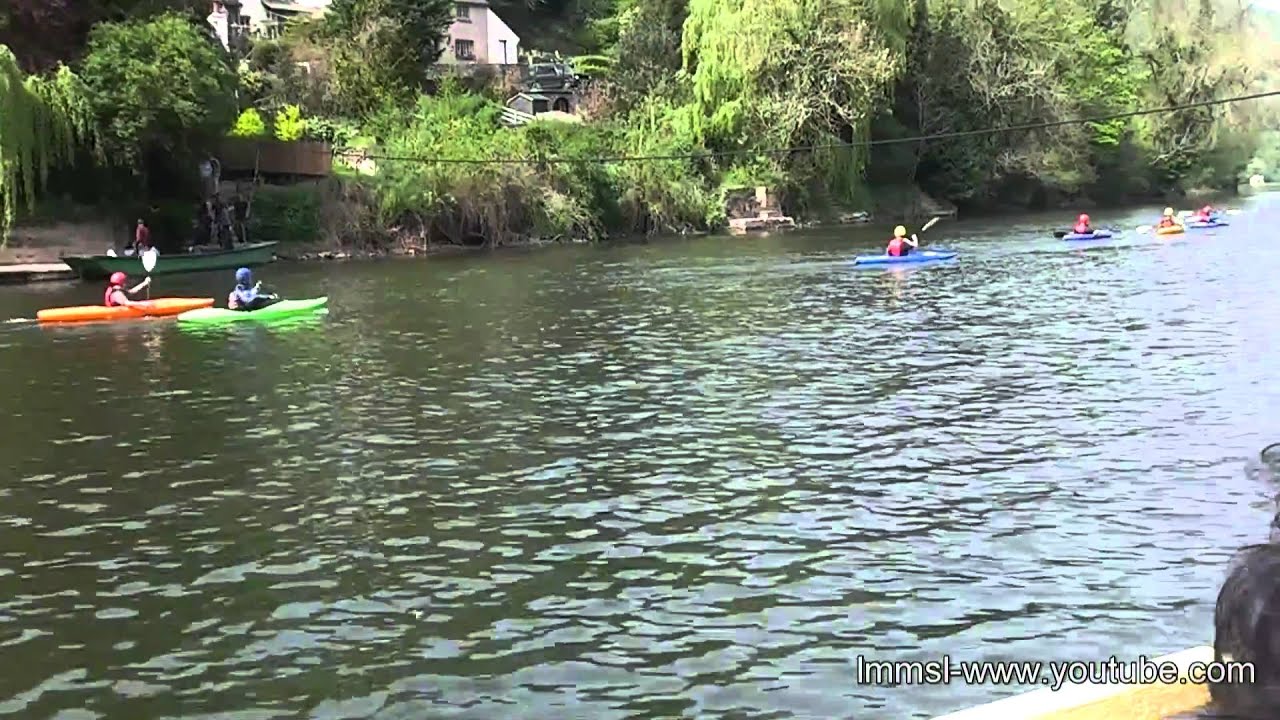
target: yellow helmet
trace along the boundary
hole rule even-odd
[[[1164,216],[1172,216],[1176,213],[1175,212],[1172,207],[1167,207],[1164,211]]]
[[[906,237],[906,228],[901,225],[895,227],[894,232],[894,237]]]

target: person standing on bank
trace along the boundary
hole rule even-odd
[[[140,255],[151,247],[150,238],[150,230],[142,219],[138,218],[135,230],[135,238],[133,246],[135,254]]]

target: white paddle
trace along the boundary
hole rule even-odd
[[[919,230],[918,234],[923,234],[933,226],[943,219],[943,216],[936,216],[930,220]]]
[[[150,247],[142,253],[142,264],[148,280],[150,280],[151,274],[154,270],[158,261],[158,252],[155,247]],[[150,287],[148,284],[147,291],[147,298],[150,299]]]

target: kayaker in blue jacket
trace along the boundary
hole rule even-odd
[[[261,282],[254,283],[251,271],[247,268],[241,268],[236,271],[236,288],[228,295],[228,309],[243,311],[251,311],[266,307],[280,300],[279,296],[272,294],[265,294],[260,292]]]

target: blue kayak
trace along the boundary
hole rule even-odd
[[[958,255],[953,251],[943,251],[925,250],[913,252],[904,256],[874,255],[855,256],[854,263],[858,265],[886,265],[915,264],[953,259]]]
[[[1108,239],[1113,237],[1112,231],[1100,229],[1090,233],[1077,233],[1071,232],[1064,235],[1062,239],[1068,241],[1083,241],[1104,239]]]
[[[1197,221],[1187,223],[1186,227],[1193,229],[1207,229],[1228,226],[1229,224],[1227,221],[1219,219],[1215,219],[1210,221]]]

